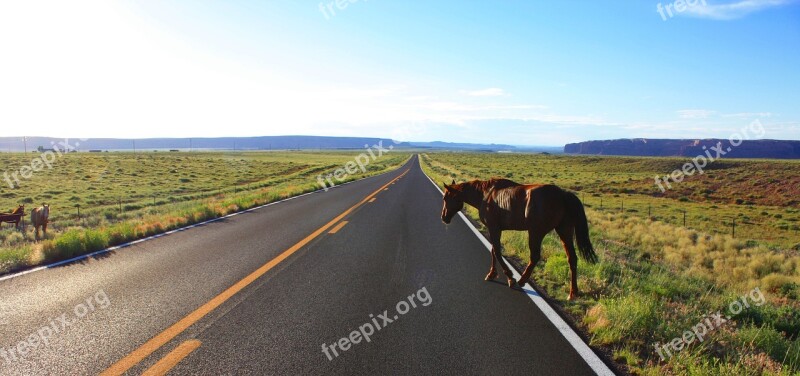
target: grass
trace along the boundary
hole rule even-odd
[[[228,153],[216,152],[178,153],[72,153],[59,158],[51,169],[43,169],[12,190],[5,181],[0,181],[0,210],[8,211],[20,204],[26,204],[26,214],[43,203],[51,204],[51,213],[47,239],[36,244],[31,226],[23,233],[6,224],[0,231],[0,274],[48,262],[65,259],[243,210],[318,189],[317,176],[341,168],[362,151],[298,152],[244,152]],[[371,162],[365,172],[348,176],[347,181],[378,174],[396,168],[409,158],[409,153],[392,153]],[[10,173],[25,165],[30,165],[32,154],[0,154],[0,162]]]
[[[524,154],[432,153],[422,154],[423,169],[436,181],[483,179],[499,175],[520,182],[553,183],[577,193],[586,204],[592,239],[601,259],[598,264],[579,263],[579,287],[584,294],[576,301],[568,302],[568,266],[563,248],[555,235],[546,236],[543,246],[543,259],[532,274],[536,285],[557,301],[591,337],[591,344],[607,348],[616,362],[634,374],[648,375],[675,374],[733,375],[792,374],[800,372],[800,307],[796,301],[800,290],[800,238],[795,229],[800,218],[797,197],[800,163],[793,161],[759,161],[741,160],[719,161],[704,174],[691,177],[664,193],[654,186],[653,176],[665,175],[686,161],[680,159],[565,156]],[[745,308],[701,343],[695,343],[662,361],[652,344],[671,342],[711,314],[725,309],[757,287],[765,294],[764,305]],[[503,237],[504,254],[524,264],[528,261],[527,233],[506,231]],[[469,207],[466,214],[476,221],[478,212]],[[736,217],[737,223],[735,238],[730,227]],[[688,218],[683,226],[683,212]]]

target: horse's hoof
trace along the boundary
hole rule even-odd
[[[490,273],[485,277],[485,281],[492,281],[495,277],[496,279],[497,274],[495,273]]]
[[[570,293],[568,297],[568,301],[572,301],[575,300],[577,295],[575,293],[571,292]]]
[[[515,279],[513,278],[509,278],[508,281],[508,286],[513,289],[517,284]]]
[[[526,282],[525,280],[521,279],[517,281],[517,283],[520,287],[524,287],[524,286]]]

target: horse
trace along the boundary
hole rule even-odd
[[[19,230],[21,220],[24,215],[24,205],[19,205],[19,207],[13,212],[9,214],[0,214],[0,223],[11,223],[15,224],[15,228]]]
[[[43,236],[46,237],[47,227],[49,220],[49,214],[50,212],[49,205],[43,204],[43,207],[36,208],[31,211],[31,222],[34,227],[35,231],[35,238],[38,242],[39,238],[39,228],[41,227],[43,231]]]
[[[534,267],[541,258],[541,244],[546,234],[554,229],[561,239],[567,255],[571,275],[569,300],[573,300],[579,292],[577,284],[577,264],[578,260],[573,242],[576,240],[582,258],[591,263],[597,263],[597,256],[590,241],[588,223],[583,205],[576,195],[552,184],[534,184],[522,185],[507,179],[494,178],[486,181],[475,180],[457,185],[454,179],[450,185],[443,184],[445,189],[441,219],[445,224],[449,224],[454,216],[462,209],[465,203],[476,208],[479,212],[480,220],[488,229],[491,245],[491,266],[485,280],[490,281],[498,276],[494,265],[498,261],[508,280],[508,286],[514,288],[516,283],[511,272],[502,260],[501,245],[501,233],[505,230],[527,231],[529,239],[530,261],[522,274],[518,282],[521,287],[530,277]]]

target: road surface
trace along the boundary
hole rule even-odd
[[[424,175],[415,157],[396,171],[283,202],[106,253],[90,259],[0,281],[0,374],[233,374],[480,374],[591,375],[596,373],[524,292],[511,290],[502,283],[483,282],[490,259],[485,247],[466,224],[456,219],[449,227],[440,222],[441,194]]]

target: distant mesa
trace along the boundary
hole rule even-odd
[[[675,157],[694,157],[706,154],[707,150],[716,158],[717,151],[710,149],[721,143],[721,149],[724,154],[722,158],[758,158],[781,159],[800,159],[800,141],[776,140],[744,140],[739,144],[736,139],[732,141],[725,139],[653,139],[638,138],[632,139],[600,140],[566,144],[563,151],[568,154],[599,155],[634,156]]]
[[[481,152],[526,152],[547,151],[559,154],[561,147],[516,146],[500,144],[455,143],[438,141],[430,142],[396,142],[387,138],[310,136],[295,135],[293,136],[232,137],[202,138],[164,138],[128,139],[94,138],[81,140],[79,145],[75,144],[77,150],[82,152],[131,151],[156,151],[181,152],[211,150],[229,150],[244,151],[267,150],[345,150],[362,149],[380,144],[385,148],[405,149],[455,150]],[[19,152],[26,149],[35,151],[35,146],[57,144],[66,140],[47,137],[27,137],[27,147],[20,137],[0,137],[0,152]]]

